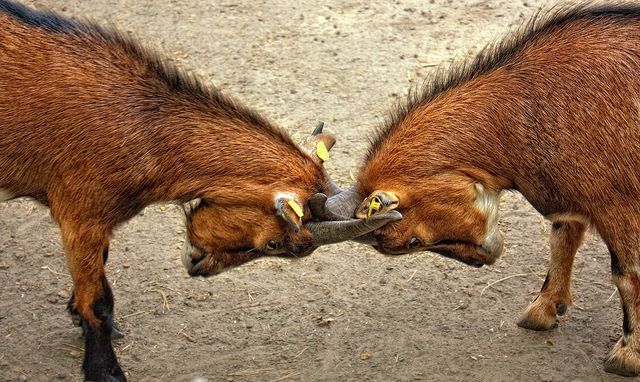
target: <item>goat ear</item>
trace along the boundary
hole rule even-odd
[[[320,121],[310,136],[306,137],[301,143],[302,148],[313,158],[321,163],[329,159],[329,152],[336,142],[335,136],[327,133],[323,133],[324,123]]]
[[[302,205],[298,201],[294,194],[285,193],[275,195],[275,201],[276,215],[282,218],[296,234],[300,231],[302,224],[302,219],[304,212]]]

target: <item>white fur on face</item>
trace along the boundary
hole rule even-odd
[[[486,236],[482,246],[484,248],[490,253],[496,256],[496,258],[502,253],[503,247],[503,239],[502,234],[499,229],[497,216],[499,207],[500,194],[486,189],[482,184],[476,182],[475,187],[477,197],[475,203],[475,207],[479,209],[486,217]]]
[[[12,199],[16,196],[12,194],[7,191],[0,189],[0,202],[1,202]]]

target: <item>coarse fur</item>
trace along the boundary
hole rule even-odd
[[[640,263],[640,110],[640,6],[631,2],[603,5],[584,5],[557,9],[536,17],[519,33],[483,50],[475,60],[454,65],[449,72],[438,72],[421,93],[413,91],[407,103],[398,107],[373,141],[366,161],[358,176],[358,191],[361,195],[377,195],[380,200],[398,200],[397,208],[405,217],[376,231],[377,248],[384,253],[397,254],[429,249],[476,266],[494,263],[502,251],[502,239],[489,208],[503,189],[517,190],[542,214],[554,222],[551,238],[551,258],[549,272],[542,290],[518,323],[523,327],[540,330],[554,328],[557,315],[563,313],[571,303],[570,282],[573,259],[587,228],[593,227],[611,249],[613,281],[620,291],[624,314],[623,336],[606,360],[606,370],[624,375],[637,375],[640,371]],[[366,211],[371,200],[369,196],[357,210]]]
[[[312,250],[309,232],[286,207],[289,200],[278,200],[278,195],[286,194],[301,206],[316,192],[326,192],[325,174],[320,162],[294,143],[288,135],[254,112],[191,76],[182,73],[162,59],[116,31],[85,22],[69,20],[50,12],[35,11],[13,2],[0,0],[0,177],[0,200],[23,196],[31,197],[48,206],[54,219],[60,227],[68,265],[74,284],[71,311],[79,314],[86,333],[84,368],[86,380],[125,381],[110,342],[113,319],[113,298],[104,270],[111,233],[116,226],[134,216],[147,205],[161,201],[187,202],[196,198],[202,198],[201,206],[189,212],[187,225],[189,266],[198,270],[190,273],[207,275],[262,255],[266,247],[274,255],[303,256]]]
[[[428,76],[422,85],[409,90],[406,101],[397,103],[394,110],[389,114],[384,123],[371,138],[367,156],[367,160],[373,156],[393,129],[401,124],[402,120],[414,109],[431,101],[448,90],[518,60],[518,55],[529,43],[554,29],[580,19],[589,18],[589,19],[608,18],[612,16],[636,19],[640,17],[638,4],[628,3],[618,3],[590,7],[588,1],[578,5],[568,6],[558,5],[547,11],[541,10],[517,31],[513,32],[510,36],[499,41],[487,44],[473,59],[455,62],[449,67],[441,66]]]

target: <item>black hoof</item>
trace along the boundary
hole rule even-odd
[[[97,380],[86,380],[89,382],[127,382],[126,378],[122,377],[122,378],[114,376],[106,376],[105,378]]]
[[[117,361],[109,340],[109,348],[106,353],[100,354],[100,351],[93,354],[89,354],[85,353],[85,363],[83,366],[86,381],[109,382],[127,382],[127,379]],[[99,364],[93,363],[95,364],[90,363],[87,365],[86,359],[100,362]],[[91,342],[91,338],[88,338],[88,342]],[[100,359],[102,355],[105,358]]]
[[[96,379],[86,379],[87,382],[127,382],[127,380],[125,376],[121,374],[119,375],[105,375],[100,378]]]

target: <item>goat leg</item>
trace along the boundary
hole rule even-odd
[[[113,330],[113,312],[114,302],[112,292],[104,272],[104,256],[108,247],[108,229],[102,229],[95,227],[78,226],[62,219],[60,224],[67,261],[74,285],[73,301],[69,312],[78,312],[85,337],[85,352],[83,366],[85,380],[105,382],[126,382],[126,378],[118,363],[111,341]]]
[[[80,315],[74,306],[75,300],[75,290],[71,296],[67,305],[67,309],[71,317],[72,322],[74,326],[81,327],[83,330],[82,335],[85,336],[87,334]],[[112,310],[110,316],[109,314],[110,325],[112,329],[111,336],[112,339],[120,339],[125,337],[124,333],[119,327],[113,318],[115,313]],[[103,252],[103,264],[106,264],[108,257],[108,246]]]
[[[617,248],[610,246],[611,266],[613,280],[619,292],[623,311],[623,334],[612,350],[605,362],[605,371],[625,376],[636,376],[640,374],[640,284],[639,264],[636,247],[628,249],[618,246]]]
[[[577,251],[582,241],[587,227],[584,223],[576,221],[557,221],[553,223],[550,241],[551,255],[549,269],[540,293],[528,307],[518,322],[519,326],[527,329],[538,330],[548,330],[557,326],[557,316],[564,314],[572,302],[571,291],[571,278],[573,262]]]

